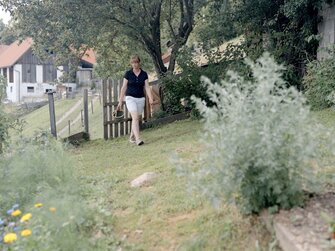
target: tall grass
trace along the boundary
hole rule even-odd
[[[63,146],[58,142],[45,135],[33,140],[25,140],[13,147],[0,162],[0,219],[6,219],[4,225],[0,230],[0,234],[4,235],[10,232],[14,232],[19,236],[18,240],[11,244],[1,243],[0,244],[4,250],[12,248],[15,250],[94,250],[94,241],[90,242],[90,231],[94,226],[94,220],[93,211],[88,209],[81,195],[81,188],[73,172],[75,163],[64,150]],[[23,215],[27,213],[31,213],[32,217],[28,222],[20,222],[17,217],[10,216],[7,211],[11,208],[13,204],[17,204]],[[32,231],[31,235],[27,237],[21,237],[20,233],[25,227]],[[37,203],[42,203],[43,207],[38,208],[33,207]],[[48,210],[52,207],[52,211]]]

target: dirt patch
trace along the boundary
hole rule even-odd
[[[322,211],[334,219],[335,219],[335,193],[325,193],[327,194],[317,195],[311,198],[306,204],[304,208],[297,207],[290,210],[281,210],[278,214],[274,216],[274,221],[284,226],[286,230],[290,233],[296,246],[302,250],[306,251],[311,250],[335,250],[335,245],[332,244],[330,240],[331,235],[329,231],[329,224],[321,215]]]

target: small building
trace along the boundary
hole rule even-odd
[[[46,61],[40,60],[37,55],[35,55],[32,49],[33,40],[30,37],[20,43],[17,41],[8,46],[0,46],[0,72],[7,80],[7,86],[6,91],[8,100],[12,102],[37,101],[45,98],[48,91],[57,91],[57,83],[61,83],[61,78],[68,68],[68,66],[56,66],[52,60]],[[62,85],[66,86],[68,92],[74,92],[77,87],[77,83],[92,80],[92,71],[95,60],[94,52],[91,50],[83,56],[77,71],[77,80],[69,83],[62,83]],[[88,71],[91,74],[87,74]],[[81,73],[83,70],[84,74]]]

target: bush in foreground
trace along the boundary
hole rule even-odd
[[[288,88],[282,77],[283,66],[277,65],[267,53],[255,62],[247,61],[253,73],[253,81],[247,81],[235,73],[230,72],[230,81],[222,81],[220,85],[211,83],[209,79],[203,78],[210,100],[217,105],[209,107],[200,99],[194,98],[196,105],[203,117],[204,123],[204,131],[201,142],[204,146],[204,151],[200,158],[200,167],[192,173],[188,173],[192,181],[192,187],[201,191],[216,203],[220,203],[224,197],[229,201],[237,204],[244,213],[258,212],[263,208],[271,207],[288,208],[303,203],[305,189],[308,183],[314,180],[317,160],[321,159],[323,150],[333,150],[333,143],[324,141],[330,137],[323,137],[324,129],[312,121],[309,109],[305,104],[305,98],[293,87]]]
[[[94,227],[93,212],[87,208],[81,194],[81,188],[73,172],[75,164],[64,150],[61,144],[45,135],[35,139],[24,141],[7,152],[0,161],[0,250],[93,250],[94,243],[90,241],[90,228]]]

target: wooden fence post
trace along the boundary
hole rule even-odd
[[[93,115],[93,99],[91,99],[91,109]]]
[[[84,127],[84,123],[83,114],[83,109],[81,109],[81,123],[82,127]]]
[[[89,133],[89,128],[88,111],[88,90],[86,89],[84,89],[84,130],[88,135]]]
[[[108,134],[107,113],[107,82],[108,81],[104,80],[102,82],[102,93],[103,111],[103,125],[104,129],[103,130],[103,137],[106,141],[108,138]]]
[[[50,121],[51,133],[56,139],[57,137],[56,124],[55,113],[54,100],[53,91],[49,92],[48,93],[49,109]]]

